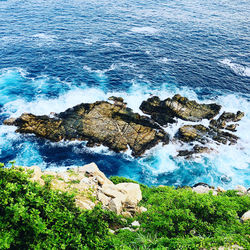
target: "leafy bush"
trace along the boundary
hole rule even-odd
[[[211,194],[196,194],[189,188],[176,190],[171,187],[155,187],[151,188],[140,184],[143,195],[143,199],[140,204],[149,210],[132,218],[124,218],[109,211],[103,210],[99,204],[91,211],[81,210],[75,206],[73,194],[51,190],[49,183],[52,177],[44,177],[48,185],[42,186],[29,180],[30,173],[13,167],[6,169],[0,163],[0,249],[123,249],[193,249],[217,247],[224,245],[229,246],[235,244],[242,246],[246,249],[250,249],[249,238],[250,221],[241,223],[239,219],[250,207],[250,196],[239,196],[233,191],[228,191],[217,196]],[[141,225],[138,231],[120,230],[118,228],[128,227],[133,220],[138,220]],[[122,182],[131,182],[131,180],[121,177],[110,177],[115,184]],[[109,233],[109,228],[116,230],[115,234]]]
[[[13,168],[10,169],[0,168],[0,249],[6,249],[10,248],[15,249],[61,249],[108,248],[112,248],[111,241],[108,231],[109,226],[108,223],[109,217],[113,217],[111,212],[101,210],[100,206],[96,206],[92,211],[80,211],[74,204],[73,196],[69,194],[51,190],[48,186],[42,187],[37,183],[33,183],[28,180],[28,174],[20,170]]]
[[[160,244],[171,249],[178,249],[181,245],[183,249],[195,249],[200,247],[217,246],[236,243],[242,246],[249,247],[249,237],[245,237],[249,234],[249,222],[241,223],[239,217],[250,208],[250,200],[248,196],[238,196],[230,191],[223,194],[215,196],[211,194],[199,194],[195,193],[189,188],[176,190],[171,187],[159,187],[157,188],[147,188],[143,190],[143,198],[141,205],[147,207],[148,211],[139,215],[137,219],[141,222],[141,226],[140,231],[144,234],[157,234],[157,238]]]

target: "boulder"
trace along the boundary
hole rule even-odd
[[[194,155],[199,154],[209,153],[213,150],[212,149],[207,147],[196,145],[190,150],[181,150],[178,152],[178,156],[183,156],[188,159],[189,158]]]
[[[99,191],[97,193],[97,198],[104,206],[108,206],[108,205],[110,202],[112,198],[108,196],[106,196],[103,192]]]
[[[107,178],[103,172],[101,172],[95,163],[91,163],[89,164],[84,166],[80,168],[78,168],[78,172],[79,172],[83,171],[87,176],[96,177],[96,179],[99,185],[103,185],[105,184],[112,185],[113,183]]]
[[[115,198],[111,199],[111,200],[108,205],[108,207],[109,209],[117,214],[121,214],[123,206],[122,208],[122,200],[118,197]]]
[[[249,210],[243,214],[241,218],[242,221],[244,222],[250,219],[250,210]]]
[[[16,132],[23,133],[32,133],[40,137],[56,142],[62,140],[73,140],[88,141],[87,146],[92,146],[101,144],[108,147],[115,152],[122,152],[130,148],[134,156],[141,156],[146,150],[151,148],[160,142],[167,143],[169,142],[169,138],[165,131],[150,118],[132,112],[132,110],[122,105],[111,104],[110,102],[103,101],[92,103],[83,103],[58,114],[56,114],[52,117],[44,115],[45,116],[38,116],[31,114],[24,113],[19,118],[15,119],[12,118],[4,121],[4,124],[9,125],[14,125],[18,127]]]
[[[198,183],[194,185],[192,189],[194,193],[195,192],[200,194],[209,193],[209,191],[212,191],[213,193],[213,195],[217,195],[217,192],[215,191],[214,190],[212,187],[205,183]]]
[[[123,202],[127,201],[126,200],[126,197],[125,192],[120,191],[116,186],[117,185],[112,184],[110,185],[104,184],[106,185],[103,185],[101,189],[98,190],[100,191],[107,196],[113,198],[115,198],[119,197],[119,199]]]
[[[181,140],[185,142],[189,142],[196,141],[204,142],[206,136],[207,136],[209,129],[204,126],[200,124],[198,125],[185,125],[179,129],[177,137],[178,136],[180,139]]]
[[[142,195],[139,184],[133,183],[121,183],[116,185],[116,188],[126,196],[125,202],[127,202],[129,204],[137,204],[142,199]]]
[[[237,190],[239,195],[247,194],[247,190],[244,186],[240,185],[237,185],[235,188],[236,192]]]
[[[134,227],[140,227],[140,223],[138,221],[134,221],[130,224]]]
[[[226,190],[222,187],[218,186],[217,188],[217,192],[226,192]]]
[[[189,99],[178,94],[163,101],[160,100],[159,97],[155,96],[149,99],[141,104],[140,108],[145,114],[150,114],[155,121],[162,125],[166,125],[166,124],[175,122],[175,118],[179,118],[183,120],[189,121],[193,121],[195,122],[200,121],[203,119],[211,119],[216,116],[220,112],[221,106],[214,103],[208,104],[200,104],[195,101]]]

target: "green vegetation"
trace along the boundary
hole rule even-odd
[[[150,188],[141,184],[143,196],[140,205],[146,207],[147,211],[132,218],[123,218],[111,212],[102,210],[100,204],[90,211],[82,211],[74,205],[74,195],[67,193],[51,190],[49,185],[42,186],[29,180],[29,174],[20,169],[12,167],[8,169],[0,165],[0,249],[123,249],[193,249],[217,247],[225,245],[229,246],[236,244],[250,250],[250,221],[240,223],[240,216],[250,208],[250,196],[239,196],[233,191],[228,191],[217,196],[211,194],[195,194],[189,188],[176,190],[171,187],[160,187]],[[133,220],[138,220],[141,225],[138,231],[134,232],[127,230],[119,230],[119,228],[128,227]],[[110,179],[115,183],[131,181],[125,178],[114,177]],[[109,229],[116,230],[115,234],[110,234]],[[51,179],[46,177],[48,183]]]

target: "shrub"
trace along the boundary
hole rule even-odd
[[[249,231],[250,221],[241,223],[239,219],[250,207],[250,196],[239,196],[233,191],[228,191],[217,196],[211,194],[196,194],[189,188],[176,190],[171,187],[149,187],[140,184],[144,199],[139,203],[149,210],[132,218],[126,218],[102,209],[100,204],[90,211],[80,209],[75,206],[74,195],[50,189],[51,176],[44,176],[47,185],[42,186],[29,180],[30,172],[26,173],[22,168],[4,168],[0,163],[0,249],[123,249],[193,249],[218,247],[223,245],[228,246],[235,244],[242,246],[246,249],[250,249],[249,238]],[[122,227],[128,227],[133,220],[138,220],[141,225],[138,231],[118,230]],[[119,176],[109,178],[116,184],[123,182],[135,182]],[[114,235],[109,233],[109,228],[118,229]]]
[[[73,196],[69,194],[51,190],[48,186],[42,187],[37,183],[33,183],[28,180],[28,174],[15,168],[8,169],[0,168],[0,249],[6,249],[10,248],[15,249],[55,249],[59,248],[63,249],[106,248],[112,248],[111,241],[108,231],[108,217],[109,213],[102,210],[100,206],[96,206],[92,211],[81,211],[75,206]]]

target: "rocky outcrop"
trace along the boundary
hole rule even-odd
[[[179,129],[177,136],[176,134],[177,138],[178,138],[184,142],[192,142],[196,141],[201,143],[204,144],[212,140],[217,142],[220,143],[225,144],[229,143],[230,145],[235,144],[237,143],[238,137],[235,135],[231,133],[212,128],[208,128],[200,124],[196,125],[185,125]]]
[[[141,104],[140,108],[145,114],[150,114],[155,121],[162,125],[165,125],[169,123],[173,123],[175,118],[179,118],[183,120],[189,121],[193,121],[195,122],[200,121],[203,119],[211,119],[216,116],[220,112],[221,106],[214,103],[210,104],[199,104],[195,101],[191,100],[178,94],[170,98],[165,99],[167,100],[162,101],[156,96],[152,97],[145,101]]]
[[[17,132],[24,133],[32,133],[40,137],[56,142],[62,140],[74,140],[87,141],[87,146],[103,145],[108,147],[115,152],[123,152],[130,148],[133,156],[140,156],[147,150],[151,148],[160,142],[166,145],[169,141],[169,137],[162,126],[176,122],[177,118],[187,121],[191,121],[192,124],[182,126],[174,136],[174,142],[179,142],[182,146],[185,142],[191,150],[180,150],[178,156],[182,156],[188,158],[201,154],[213,151],[213,147],[208,143],[213,142],[231,145],[237,143],[238,137],[233,134],[238,126],[237,122],[241,120],[245,113],[238,111],[237,113],[223,112],[218,119],[214,119],[219,113],[221,106],[214,103],[206,104],[200,104],[193,100],[190,100],[178,94],[162,101],[159,97],[154,96],[142,102],[140,108],[143,112],[152,117],[140,115],[127,108],[123,98],[112,96],[107,99],[111,102],[101,101],[93,103],[83,103],[58,114],[53,113],[49,116],[39,116],[25,113],[16,119],[11,118],[4,121],[5,125],[14,125],[18,127]],[[207,127],[197,122],[205,119],[211,120]]]
[[[235,132],[238,125],[236,122],[240,121],[244,116],[244,112],[238,111],[236,114],[228,112],[223,112],[221,116],[216,120],[214,120],[214,119],[210,121],[209,127],[215,129],[225,129],[230,131]],[[229,121],[231,124],[228,125]]]
[[[138,204],[142,198],[142,195],[139,184],[133,183],[122,183],[115,185],[99,170],[96,164],[92,163],[81,167],[74,168],[64,171],[46,171],[42,172],[40,168],[35,166],[31,167],[25,167],[24,170],[30,173],[30,180],[38,182],[42,185],[49,184],[52,189],[75,193],[75,202],[77,206],[83,209],[92,209],[98,202],[102,203],[103,208],[110,210],[118,214],[122,214],[125,216],[130,217],[137,213],[145,212],[147,210],[143,207],[138,207]]]
[[[87,146],[102,145],[106,146],[116,152],[122,152],[130,148],[134,156],[138,156],[142,154],[148,149],[154,146],[159,142],[168,143],[168,135],[155,122],[148,118],[132,112],[132,110],[122,105],[124,99],[111,97],[116,103],[112,104],[104,101],[87,104],[83,103],[58,114],[54,114],[53,117],[47,116],[38,116],[31,114],[22,114],[19,118],[6,120],[4,123],[7,125],[14,125],[19,128],[15,132],[24,133],[32,133],[40,137],[56,142],[62,140],[73,140],[88,141]]]

